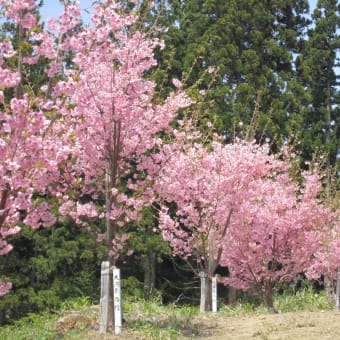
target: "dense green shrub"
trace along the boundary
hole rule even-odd
[[[104,250],[102,246],[98,245],[93,236],[74,224],[70,220],[49,229],[33,230],[24,226],[22,232],[12,237],[11,242],[15,248],[8,255],[0,257],[0,273],[13,283],[13,290],[8,294],[0,299],[0,324],[8,323],[30,312],[35,312],[47,309],[51,310],[58,307],[63,300],[72,297],[88,296],[98,299],[100,286],[100,264],[104,257]]]

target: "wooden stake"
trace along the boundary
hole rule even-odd
[[[120,274],[120,269],[116,268],[113,268],[113,281],[114,301],[114,310],[115,330],[115,334],[120,334],[122,329],[122,308],[121,295]]]
[[[212,312],[217,312],[217,279],[215,275],[213,278],[212,276]]]
[[[200,312],[204,312],[205,310],[205,304],[206,298],[205,294],[206,290],[205,288],[206,284],[205,275],[204,271],[199,273],[200,277],[201,289],[200,308]]]
[[[99,320],[100,318],[99,332],[102,333],[106,333],[108,328],[109,302],[109,276],[110,270],[109,265],[109,261],[103,261],[101,265],[101,287],[100,308],[100,313]]]
[[[336,309],[339,310],[340,310],[340,267],[339,265],[337,269],[337,273],[336,290]]]

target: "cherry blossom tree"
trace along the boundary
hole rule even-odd
[[[80,20],[80,12],[76,4],[66,6],[65,11],[57,20],[50,20],[47,27],[52,31],[59,31],[63,36],[57,63],[48,71],[53,73],[63,71],[64,78],[57,82],[50,93],[51,98],[68,98],[62,105],[58,105],[58,113],[67,129],[68,140],[72,146],[72,158],[64,166],[65,182],[58,188],[62,204],[59,210],[61,214],[71,216],[79,224],[87,228],[96,227],[98,220],[105,219],[106,235],[98,232],[98,238],[105,238],[108,246],[108,258],[111,268],[119,256],[128,236],[124,232],[124,226],[132,220],[136,220],[144,205],[151,203],[153,191],[145,185],[144,177],[145,167],[138,173],[138,166],[141,156],[157,149],[160,142],[158,134],[163,131],[171,130],[169,123],[175,118],[179,109],[188,106],[191,102],[185,94],[178,90],[174,92],[162,103],[154,103],[154,94],[155,84],[145,78],[145,73],[157,64],[152,51],[157,47],[163,48],[162,41],[150,37],[134,28],[137,17],[126,11],[119,1],[104,1],[99,4],[94,4],[90,23],[72,34],[63,33],[65,27],[70,31]],[[62,57],[69,50],[72,54],[72,68],[66,69]],[[113,285],[109,283],[109,306],[113,306]],[[38,38],[45,44],[50,32]],[[46,50],[41,48],[37,53],[47,58]],[[113,314],[110,309],[108,319],[112,322]],[[105,199],[105,204],[101,205],[97,201]]]
[[[30,62],[22,49],[15,50],[12,44],[11,37],[5,37],[0,43],[0,183],[0,255],[6,255],[13,247],[6,241],[7,237],[20,231],[19,222],[23,222],[33,228],[48,227],[54,224],[55,218],[49,211],[49,207],[46,201],[39,200],[39,195],[45,196],[50,194],[50,184],[59,177],[56,164],[62,158],[65,147],[56,140],[50,129],[50,120],[45,116],[46,102],[33,94],[31,90],[25,91],[23,87],[25,75],[24,70],[24,65]],[[16,25],[18,38],[17,45],[21,47],[28,38],[28,33],[36,24],[36,17],[32,12],[36,6],[35,1],[13,1],[1,0],[0,3],[3,15]],[[0,296],[5,294],[12,285],[7,282],[0,282]],[[10,67],[15,60],[16,68]]]
[[[254,181],[284,169],[286,165],[269,154],[269,149],[268,145],[259,146],[254,143],[239,141],[229,145],[224,145],[217,141],[206,147],[198,143],[186,144],[185,139],[192,136],[183,136],[184,144],[177,143],[163,146],[164,160],[154,186],[161,204],[160,215],[160,229],[165,240],[169,242],[173,249],[173,254],[185,258],[194,257],[198,267],[192,268],[196,273],[204,271],[206,279],[206,302],[200,301],[205,310],[211,310],[211,279],[222,259],[224,246],[228,242],[226,236],[231,225],[234,221],[240,207],[247,198],[246,193]],[[169,204],[175,204],[175,208],[170,208]]]
[[[220,264],[228,267],[232,277],[223,279],[224,283],[243,290],[256,289],[261,295],[269,310],[275,311],[273,304],[273,293],[280,283],[290,281],[298,274],[308,270],[312,262],[313,257],[319,252],[322,240],[328,233],[335,221],[335,215],[323,205],[318,196],[321,190],[321,180],[316,174],[304,173],[304,183],[302,187],[291,180],[287,172],[283,172],[271,177],[262,178],[249,184],[245,199],[237,210],[226,234]]]
[[[67,129],[68,142],[72,144],[72,158],[64,167],[65,180],[59,188],[59,194],[63,202],[59,213],[75,218],[76,222],[86,227],[92,226],[91,220],[99,218],[106,220],[110,260],[117,257],[125,237],[120,238],[116,230],[136,218],[144,203],[150,200],[151,190],[147,190],[138,179],[138,173],[129,178],[138,164],[140,157],[156,148],[161,139],[156,135],[162,131],[171,130],[169,123],[173,120],[179,109],[190,105],[190,99],[180,91],[173,92],[162,104],[154,104],[154,83],[146,79],[145,72],[157,64],[152,53],[156,47],[163,47],[162,42],[157,39],[149,39],[146,34],[135,30],[133,26],[137,18],[131,14],[127,14],[118,1],[105,1],[94,5],[91,22],[80,30],[69,35],[65,34],[59,48],[61,52],[54,73],[63,68],[63,79],[57,82],[51,92],[51,98],[68,98],[57,107],[62,123]],[[57,20],[49,20],[48,29],[62,31],[66,26],[69,30],[80,21],[80,13],[76,3],[72,6],[67,6],[64,14]],[[62,55],[69,51],[73,53],[72,68],[65,68]],[[107,199],[103,208],[93,203],[104,196]],[[46,43],[51,32],[35,37]],[[43,47],[36,52],[48,59],[49,55]],[[138,196],[128,195],[127,191],[138,191]]]
[[[160,217],[160,229],[165,240],[169,242],[175,255],[185,258],[193,257],[197,263],[197,268],[192,268],[196,273],[203,271],[206,277],[205,310],[211,310],[211,279],[218,266],[228,267],[230,277],[221,279],[223,283],[245,291],[253,287],[258,290],[269,309],[274,311],[273,296],[276,287],[282,282],[291,280],[299,273],[308,270],[312,260],[320,250],[322,239],[328,232],[336,219],[333,213],[324,206],[318,197],[322,188],[320,178],[314,173],[305,173],[303,186],[295,182],[290,178],[290,163],[285,157],[270,155],[268,145],[259,146],[253,142],[236,141],[232,144],[225,145],[215,142],[205,147],[198,143],[187,144],[188,136],[182,136],[184,142],[164,146],[163,164],[155,181],[155,189],[161,202]]]
[[[170,95],[163,103],[154,103],[154,83],[146,79],[145,72],[157,64],[152,53],[156,47],[163,48],[162,42],[157,39],[152,39],[133,27],[138,18],[126,12],[119,1],[105,1],[100,5],[94,5],[90,24],[69,37],[65,36],[60,47],[61,51],[72,49],[74,55],[72,59],[73,69],[63,71],[66,77],[56,85],[51,93],[52,97],[67,96],[69,104],[58,110],[64,117],[66,127],[72,131],[73,153],[74,158],[67,165],[68,177],[72,179],[71,187],[65,181],[65,191],[62,196],[63,202],[60,213],[74,218],[76,222],[86,227],[93,226],[98,219],[105,219],[106,227],[106,235],[97,234],[99,238],[105,238],[108,246],[108,257],[111,267],[115,263],[128,237],[124,232],[124,226],[132,220],[136,220],[144,204],[150,204],[153,192],[145,186],[144,173],[149,169],[137,167],[141,156],[157,149],[160,142],[158,134],[163,131],[171,130],[169,123],[173,120],[179,109],[188,106],[191,102],[186,95],[178,90]],[[57,21],[49,21],[50,28],[56,30],[61,24]],[[113,299],[112,284],[110,284],[109,306]],[[105,205],[95,204],[105,196]],[[60,69],[63,61],[60,57]]]
[[[144,203],[151,199],[152,191],[144,186],[137,173],[124,184],[136,166],[141,155],[157,148],[159,132],[171,129],[169,124],[174,118],[179,108],[190,106],[190,101],[184,93],[176,90],[162,103],[154,104],[154,83],[146,79],[145,72],[157,64],[152,53],[156,47],[163,47],[162,42],[134,29],[137,17],[124,9],[119,1],[103,1],[94,5],[90,23],[82,25],[80,3],[72,1],[64,1],[64,12],[56,19],[47,20],[46,30],[36,29],[35,1],[1,1],[6,17],[17,25],[20,39],[19,45],[25,40],[32,45],[28,52],[16,51],[7,37],[1,44],[2,56],[0,73],[1,87],[15,89],[6,93],[1,92],[1,194],[0,207],[1,235],[0,241],[1,255],[11,250],[5,239],[9,235],[19,231],[18,221],[36,227],[52,225],[55,220],[45,200],[42,204],[36,197],[50,195],[59,199],[61,216],[71,216],[78,223],[88,228],[95,227],[102,218],[106,221],[108,253],[111,264],[117,258],[127,237],[118,234],[118,229],[132,219],[136,219]],[[24,87],[24,65],[34,65],[43,59],[46,64],[46,82],[37,94],[28,86]],[[5,60],[17,55],[17,70],[11,70]],[[133,191],[138,192],[135,196],[127,194]],[[98,239],[106,237],[98,234]]]
[[[329,285],[326,290],[327,296],[331,303],[336,303],[336,307],[340,310],[340,232],[340,221],[339,210],[335,207],[333,210],[333,223],[329,229],[322,233],[319,232],[318,237],[320,240],[320,246],[314,254],[311,264],[306,274],[307,278],[317,280],[323,277],[327,277]],[[312,234],[310,242],[314,240]]]

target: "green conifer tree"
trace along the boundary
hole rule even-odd
[[[206,91],[205,104],[199,108],[212,119],[218,117],[216,127],[218,131],[224,133],[228,139],[232,139],[237,124],[241,121],[246,125],[252,123],[256,126],[255,137],[259,139],[269,137],[280,142],[288,136],[290,127],[289,121],[299,107],[296,103],[290,108],[291,114],[287,114],[287,106],[296,101],[295,92],[300,88],[296,85],[293,64],[294,55],[300,51],[302,35],[309,22],[306,16],[309,7],[307,1],[302,0],[293,2],[275,0],[271,1],[239,0],[220,1],[216,0],[187,0],[173,5],[172,1],[167,2],[167,10],[174,8],[173,16],[178,13],[176,19],[171,17],[169,30],[164,35],[167,51],[160,55],[160,65],[164,72],[159,71],[160,78],[170,84],[173,77],[184,78],[185,86],[198,96],[200,90]],[[255,118],[253,111],[257,107]],[[170,56],[169,50],[174,51]]]
[[[327,166],[336,165],[336,159],[339,153],[340,143],[340,91],[339,86],[340,74],[336,67],[339,63],[340,41],[340,3],[336,0],[319,0],[316,8],[312,15],[314,26],[308,32],[308,39],[305,44],[302,54],[299,58],[297,63],[298,75],[305,88],[310,94],[310,101],[304,112],[301,136],[302,142],[303,158],[308,160],[312,159],[313,154],[317,152],[327,155]]]

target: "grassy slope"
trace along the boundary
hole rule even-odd
[[[225,305],[221,305],[216,316],[211,313],[199,314],[197,307],[184,306],[180,307],[171,306],[161,306],[156,302],[149,302],[139,301],[124,304],[124,317],[127,321],[124,328],[122,338],[137,339],[178,339],[188,337],[200,337],[200,322],[208,324],[213,328],[217,319],[236,316],[263,316],[268,314],[264,305],[256,306],[250,303],[238,304],[232,307]],[[121,338],[110,335],[104,337],[98,334],[98,306],[90,306],[88,299],[84,298],[65,302],[60,311],[53,313],[31,314],[17,321],[13,325],[2,327],[0,331],[0,339],[7,340],[28,340],[93,339],[112,339]],[[317,294],[308,288],[295,295],[282,295],[276,298],[275,305],[282,313],[306,310],[311,311],[332,309],[323,294]],[[92,325],[82,321],[62,327],[57,327],[59,319],[63,316],[76,315],[81,315],[92,318]]]

